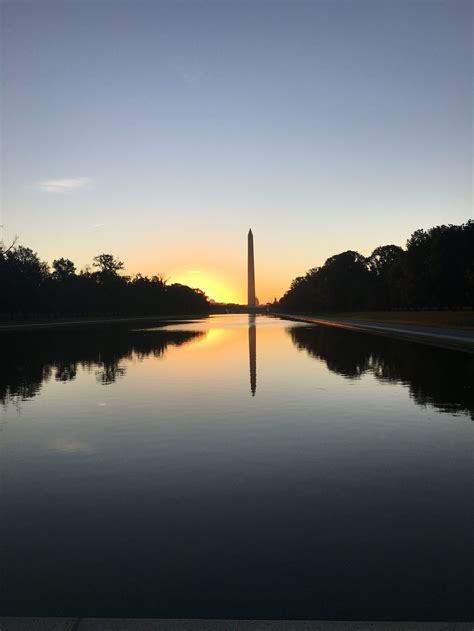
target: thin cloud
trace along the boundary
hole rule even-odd
[[[58,193],[65,193],[78,191],[84,189],[92,182],[92,178],[86,177],[78,177],[74,178],[68,178],[52,180],[45,180],[37,182],[36,187],[43,192]]]

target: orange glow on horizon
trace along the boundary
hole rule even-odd
[[[234,280],[209,270],[200,268],[190,268],[192,269],[178,270],[173,271],[168,278],[169,284],[178,283],[202,290],[209,298],[217,302],[243,304],[242,288],[237,287]]]
[[[242,305],[247,304],[247,275],[246,242],[243,248],[245,256],[237,257],[230,247],[227,253],[218,249],[201,251],[194,243],[189,245],[182,243],[179,249],[172,252],[160,251],[160,258],[150,257],[145,247],[140,253],[123,253],[122,258],[126,263],[125,273],[132,276],[138,272],[148,276],[157,274],[163,277],[169,284],[178,283],[201,290],[211,299],[218,303],[230,303]],[[256,295],[260,304],[265,304],[281,297],[289,287],[293,278],[304,273],[310,267],[307,262],[299,262],[292,258],[291,263],[294,269],[290,268],[288,262],[281,258],[275,258],[275,252],[261,252],[256,260]]]

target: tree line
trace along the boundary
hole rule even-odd
[[[427,230],[416,230],[407,241],[405,249],[395,245],[378,246],[368,258],[353,250],[337,254],[327,259],[323,266],[310,269],[305,275],[294,279],[289,289],[279,301],[279,308],[292,312],[389,310],[449,309],[455,310],[467,307],[474,308],[474,221],[470,219],[467,223],[459,225],[440,225]]]
[[[156,275],[150,277],[139,274],[132,277],[119,273],[124,269],[124,263],[111,254],[101,254],[93,258],[92,266],[77,272],[74,262],[64,257],[54,260],[51,267],[30,248],[14,243],[7,247],[0,243],[0,317],[4,319],[15,319],[39,317],[114,315],[148,315],[205,313],[209,311],[209,300],[203,291],[176,283],[170,285],[163,277]]]

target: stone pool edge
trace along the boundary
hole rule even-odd
[[[0,617],[0,631],[147,631],[286,631],[438,631],[472,631],[472,623],[466,622],[416,622],[358,621],[309,621],[277,620],[177,619],[145,619],[101,618],[76,618]]]
[[[470,353],[474,353],[474,332],[450,328],[442,329],[432,327],[413,325],[390,325],[357,320],[329,319],[308,316],[282,313],[271,313],[272,316],[287,320],[327,326],[388,337],[425,344],[442,348]]]
[[[199,319],[208,318],[211,313],[205,313],[201,314],[177,314],[150,316],[97,317],[87,318],[55,319],[57,320],[47,319],[38,321],[24,322],[0,321],[0,332],[17,331],[26,331],[33,330],[88,326],[135,323],[149,323],[174,324],[182,322],[187,322]]]

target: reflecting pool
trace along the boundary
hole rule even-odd
[[[232,315],[185,321],[137,323],[1,334],[0,397],[0,543],[1,615],[208,618],[427,620],[468,620],[473,618],[474,356],[371,335],[260,316]]]

